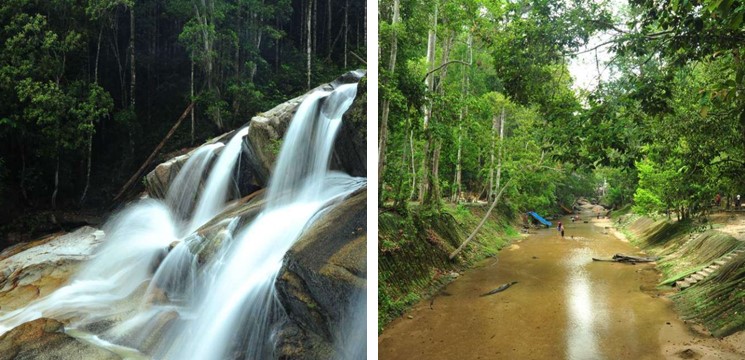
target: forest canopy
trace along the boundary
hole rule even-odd
[[[413,203],[437,210],[446,202],[493,201],[504,186],[504,203],[511,211],[559,211],[560,206],[570,206],[578,196],[594,197],[611,208],[632,204],[639,213],[676,213],[680,219],[706,211],[718,192],[727,206],[745,188],[742,174],[745,168],[745,112],[742,49],[745,8],[738,1],[659,1],[632,0],[627,3],[577,0],[563,1],[546,0],[431,2],[387,0],[380,2],[380,111],[379,166],[381,206],[403,210]],[[596,65],[582,70],[591,74],[606,69],[613,76],[598,78],[597,85],[589,89],[576,88],[569,65],[579,54],[595,54]],[[611,54],[602,61],[596,57],[599,48]]]
[[[168,144],[164,152],[192,146],[247,122],[254,115],[335,77],[347,70],[364,67],[366,30],[365,3],[358,0],[173,0],[10,0],[0,3],[0,135],[0,203],[6,211],[5,223],[21,213],[10,209],[76,208],[80,206],[108,206],[116,191],[152,151],[191,102],[196,106]]]

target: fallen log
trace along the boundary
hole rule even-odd
[[[591,258],[595,261],[616,262],[631,263],[631,264],[647,262],[652,262],[657,261],[660,257],[643,257],[630,255],[620,254],[615,254],[611,259]]]
[[[153,160],[165,144],[172,136],[189,113],[192,109],[193,111],[194,103],[192,101],[166,135],[150,155],[136,172],[131,177],[119,191],[115,197],[111,200],[114,202],[118,201],[121,196],[125,194],[128,189],[133,185],[143,172]]]
[[[517,283],[517,281],[512,281],[512,282],[504,284],[500,286],[495,289],[488,292],[480,295],[480,297],[486,296],[498,293],[504,291],[513,285]]]

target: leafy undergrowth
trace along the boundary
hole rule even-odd
[[[481,229],[475,238],[455,260],[451,261],[448,257],[468,236],[485,214],[485,208],[478,206],[457,206],[447,205],[440,213],[412,206],[407,212],[384,211],[379,214],[378,306],[379,310],[378,325],[379,332],[391,321],[402,314],[410,307],[421,300],[430,297],[454,278],[452,273],[460,271],[489,256],[493,256],[512,239],[520,235],[511,224],[495,211]]]

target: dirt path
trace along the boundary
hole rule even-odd
[[[672,304],[655,289],[660,277],[653,264],[632,265],[592,261],[591,257],[609,257],[616,253],[639,254],[637,249],[613,236],[602,222],[588,223],[566,221],[566,236],[563,240],[554,229],[541,230],[499,253],[498,261],[489,258],[479,267],[468,272],[444,289],[430,306],[430,300],[423,301],[401,318],[391,323],[378,339],[380,359],[573,359],[745,359],[745,349],[737,349],[745,340],[741,335],[720,341],[692,331],[672,310]],[[481,298],[480,295],[511,281],[519,282],[503,292]]]

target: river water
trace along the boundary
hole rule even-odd
[[[565,218],[566,235],[562,239],[555,228],[538,230],[505,248],[494,258],[486,259],[476,268],[468,271],[440,292],[432,302],[428,299],[418,304],[407,314],[390,324],[379,338],[379,358],[384,359],[665,359],[662,345],[666,337],[663,333],[684,327],[672,309],[670,302],[657,296],[655,288],[659,275],[652,264],[629,264],[593,261],[592,257],[609,259],[614,253],[640,254],[638,249],[608,233],[603,224],[572,222]],[[505,291],[484,297],[480,295],[511,281],[519,282]]]

